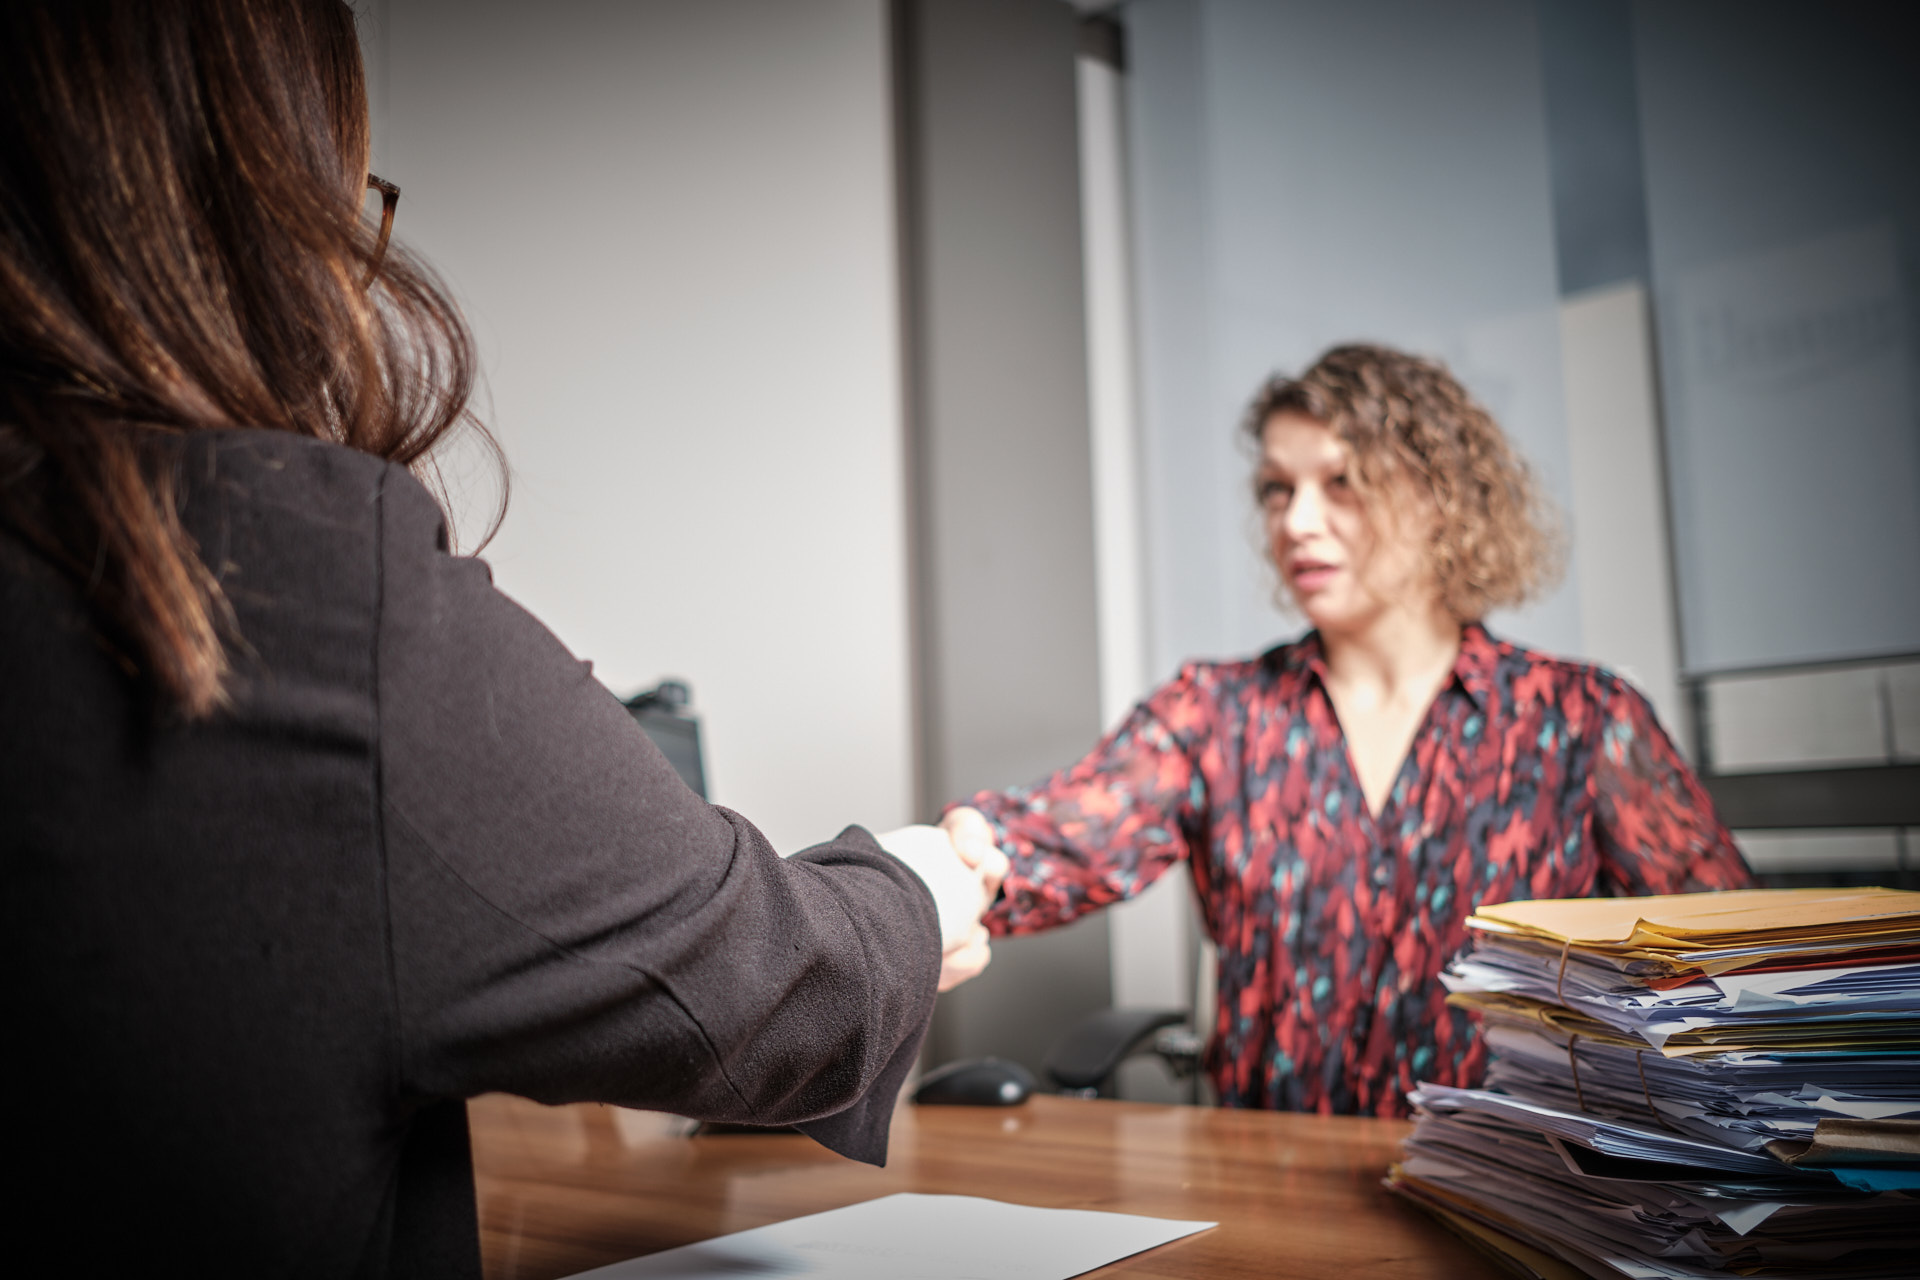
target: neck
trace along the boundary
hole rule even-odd
[[[1406,692],[1429,694],[1456,662],[1461,642],[1462,625],[1440,608],[1389,610],[1364,625],[1350,630],[1320,632],[1330,682],[1349,688],[1370,688],[1387,700]]]

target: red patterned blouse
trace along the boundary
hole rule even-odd
[[[1144,702],[1084,760],[1032,787],[975,796],[1013,866],[988,925],[997,934],[1036,932],[1140,892],[1178,861],[1187,860],[1218,956],[1218,1005],[1206,1062],[1222,1106],[1406,1115],[1404,1093],[1418,1081],[1476,1084],[1485,1062],[1476,1022],[1446,1005],[1436,974],[1465,943],[1464,921],[1477,904],[1523,898],[1653,894],[1748,886],[1751,875],[1702,789],[1637,691],[1606,671],[1524,650],[1468,625],[1451,680],[1434,701],[1379,815],[1369,813],[1329,696],[1317,634],[1246,661],[1190,664]]]

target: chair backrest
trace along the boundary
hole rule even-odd
[[[1114,1008],[1093,1013],[1067,1029],[1049,1048],[1042,1069],[1055,1086],[1064,1092],[1092,1095],[1098,1092],[1121,1062],[1148,1043],[1161,1028],[1185,1023],[1189,1017],[1186,1010]]]

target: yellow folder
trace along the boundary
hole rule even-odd
[[[1814,942],[1846,940],[1877,947],[1920,938],[1920,892],[1873,888],[1744,890],[1631,898],[1541,899],[1480,906],[1470,924],[1495,931],[1599,950],[1633,949],[1673,955],[1697,949],[1778,945],[1787,951]]]

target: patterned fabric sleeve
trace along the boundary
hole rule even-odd
[[[1619,895],[1635,896],[1751,887],[1751,873],[1702,786],[1658,722],[1646,698],[1624,682],[1613,678],[1603,692],[1604,724],[1592,771],[1602,884]]]
[[[1012,865],[1000,899],[985,919],[995,936],[1040,931],[1140,893],[1204,839],[1205,786],[1192,754],[1198,726],[1209,714],[1191,667],[1135,708],[1126,720],[1081,761],[1031,787],[979,793],[967,801],[986,816]]]

